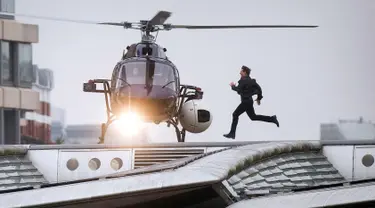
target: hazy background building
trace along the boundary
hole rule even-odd
[[[97,144],[99,141],[99,137],[101,134],[101,124],[67,124],[66,121],[67,117],[66,110],[62,108],[52,105],[51,108],[51,143],[77,144]],[[141,143],[149,143],[149,130],[147,126],[145,126],[135,135],[131,137],[126,135],[121,132],[121,127],[116,125],[114,122],[109,128],[106,135],[105,144],[119,144],[132,142]]]
[[[99,141],[99,137],[101,134],[101,125],[97,124],[84,124],[80,125],[68,125],[66,128],[66,138],[64,143],[75,144],[97,144]],[[143,128],[135,135],[131,137],[124,134],[119,130],[121,129],[114,126],[110,126],[106,134],[105,140],[104,144],[118,144],[135,142],[136,143],[148,143],[149,141],[148,128]]]
[[[370,121],[366,121],[361,117],[356,120],[349,120],[351,119],[344,120],[340,120],[336,123],[324,123],[320,125],[321,140],[358,140],[375,139],[375,124]]]
[[[66,139],[66,130],[65,132],[66,124],[66,114],[65,109],[57,107],[52,105],[51,108],[51,115],[52,119],[51,124],[51,141],[54,142],[55,142],[60,139],[62,140]]]
[[[46,144],[51,143],[51,98],[51,92],[54,86],[53,71],[49,69],[41,68],[34,64],[33,69],[33,77],[32,90],[39,93],[39,102],[38,109],[33,112],[26,112],[23,118],[25,120],[24,124],[21,129],[22,136],[26,136],[31,137],[41,142]]]

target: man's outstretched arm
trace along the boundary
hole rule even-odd
[[[233,85],[235,84],[231,85],[231,89],[235,91],[236,91],[239,95],[242,88],[242,84],[243,85],[241,81],[238,81],[238,86]]]

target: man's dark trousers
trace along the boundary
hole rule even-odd
[[[271,116],[259,115],[255,114],[254,106],[253,105],[254,103],[252,99],[251,98],[248,100],[243,100],[238,106],[235,110],[232,115],[232,122],[231,127],[230,134],[235,134],[237,125],[238,124],[239,116],[245,112],[246,112],[250,119],[254,121],[272,122],[273,123],[275,122],[275,118]]]

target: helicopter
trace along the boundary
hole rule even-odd
[[[102,25],[120,26],[126,29],[135,29],[141,31],[141,41],[132,44],[126,47],[126,53],[124,49],[121,59],[115,65],[113,70],[111,79],[91,79],[87,82],[83,83],[83,91],[91,93],[103,93],[105,98],[107,121],[101,124],[101,134],[99,138],[99,143],[104,143],[106,133],[108,128],[114,121],[122,119],[126,116],[134,122],[136,118],[134,115],[141,117],[142,122],[155,124],[166,123],[168,127],[173,126],[175,130],[178,142],[185,142],[186,132],[193,133],[200,133],[206,131],[211,125],[213,118],[212,114],[206,106],[201,102],[204,93],[200,87],[192,85],[181,84],[180,81],[179,71],[175,64],[166,56],[167,49],[156,43],[157,36],[159,31],[169,31],[172,29],[224,29],[247,28],[314,28],[319,26],[311,25],[174,25],[165,23],[167,19],[171,16],[171,12],[165,11],[159,11],[154,17],[149,20],[142,20],[138,22],[97,22],[79,21],[50,18],[26,15],[18,15],[23,16],[36,18],[49,19],[60,21],[72,21],[78,23],[92,23]],[[101,90],[96,86],[102,84]],[[13,15],[18,14],[7,13]]]

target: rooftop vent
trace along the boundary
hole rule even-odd
[[[134,157],[134,169],[152,165],[166,162],[191,156],[196,155],[202,154],[205,152],[203,148],[186,149],[178,148],[170,149],[166,149],[162,148],[164,149],[139,149],[135,150]]]

